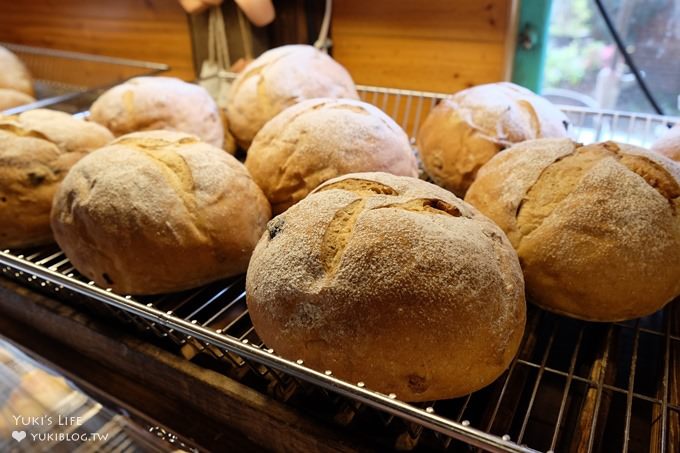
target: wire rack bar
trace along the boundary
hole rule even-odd
[[[30,46],[4,42],[0,42],[0,45],[14,52],[19,52],[23,53],[56,57],[73,60],[90,61],[112,64],[130,66],[163,71],[169,70],[169,66],[165,64],[123,58],[98,55],[54,49],[39,48]]]
[[[267,350],[263,350],[248,342],[239,341],[231,337],[219,334],[194,323],[188,322],[129,298],[116,295],[109,290],[98,288],[91,282],[83,282],[14,256],[4,250],[0,255],[0,263],[18,270],[49,281],[82,295],[185,334],[228,351],[317,385],[329,390],[422,426],[463,441],[475,446],[496,452],[532,452],[536,450],[521,446],[468,426],[452,421],[390,397],[338,379],[327,372],[322,373],[304,366],[300,361],[294,362],[282,358]]]

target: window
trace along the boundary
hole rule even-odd
[[[545,66],[543,94],[559,103],[607,109],[654,113],[652,106],[643,93],[618,49],[598,9],[593,0],[553,0],[550,22],[547,55]],[[666,115],[680,116],[680,0],[603,0],[603,4],[655,99]]]

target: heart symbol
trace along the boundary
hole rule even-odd
[[[13,431],[12,433],[12,437],[18,442],[20,442],[26,438],[26,432],[24,431]]]

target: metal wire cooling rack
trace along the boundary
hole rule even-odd
[[[243,276],[177,294],[134,298],[99,288],[79,275],[61,251],[54,246],[32,250],[0,252],[0,273],[69,302],[106,311],[175,346],[188,359],[201,358],[201,365],[217,368],[237,379],[281,399],[347,426],[348,432],[366,432],[387,446],[403,450],[461,451],[475,447],[496,452],[562,451],[575,452],[643,451],[677,453],[680,447],[680,302],[676,301],[651,317],[624,323],[588,323],[561,317],[530,306],[526,332],[520,351],[507,372],[491,385],[464,398],[414,405],[401,402],[396,395],[385,395],[368,390],[363,383],[351,383],[336,379],[330,371],[308,369],[302,360],[288,361],[263,345],[252,326],[246,306]],[[574,138],[587,142],[612,138],[649,146],[675,118],[588,110],[565,106]],[[440,94],[359,86],[361,97],[386,111],[413,137],[430,109],[446,95]]]
[[[608,140],[618,141],[648,148],[674,124],[680,122],[680,117],[675,117],[608,110],[595,110],[577,106],[559,105],[560,109],[566,114],[570,121],[569,129],[570,135],[573,139],[586,144]],[[357,87],[362,100],[374,104],[390,115],[407,132],[414,142],[420,126],[432,108],[448,95],[440,93],[374,87],[361,85]]]
[[[673,445],[680,445],[680,304],[676,303],[653,316],[632,322],[609,324],[589,323],[568,319],[533,308],[529,312],[526,335],[517,358],[506,373],[494,385],[466,397],[416,406],[402,403],[392,395],[382,395],[365,388],[361,383],[347,383],[334,378],[331,373],[311,370],[300,361],[290,362],[277,356],[263,345],[254,331],[247,312],[243,277],[217,282],[195,290],[157,297],[134,298],[114,294],[83,279],[58,249],[52,248],[16,254],[0,252],[1,273],[64,299],[88,303],[99,302],[112,313],[144,330],[175,342],[187,359],[204,353],[227,365],[230,374],[240,380],[257,379],[260,387],[282,399],[304,404],[304,392],[328,391],[347,397],[339,400],[328,397],[333,418],[344,423],[367,416],[367,407],[378,411],[385,430],[394,436],[396,446],[401,449],[421,448],[454,449],[452,438],[492,451],[611,451],[638,451],[673,452]]]
[[[47,107],[74,113],[85,106],[89,106],[101,90],[136,76],[153,75],[169,70],[169,66],[164,64],[50,49],[0,42],[0,46],[6,47],[20,58],[28,68],[33,78],[37,102],[5,110],[6,114],[14,114],[31,109]]]

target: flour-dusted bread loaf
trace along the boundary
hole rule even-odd
[[[320,184],[335,177],[350,173],[378,171],[404,176],[416,177],[418,173],[417,163],[406,134],[388,115],[370,104],[355,100],[322,98],[304,101],[286,109],[271,120],[259,131],[249,149],[245,165],[270,201],[274,214],[280,213],[303,198]]]
[[[225,108],[219,107],[220,118],[222,123],[223,129],[224,138],[223,143],[223,149],[233,156],[237,152],[238,147],[234,138],[229,129],[227,116]]]
[[[346,98],[357,99],[358,95],[351,77],[343,67],[326,54],[311,46],[305,45],[288,45],[269,50],[248,65],[238,76],[230,88],[227,112],[230,128],[237,142],[242,148],[247,149],[258,131],[263,127],[265,123],[289,106],[307,99],[323,97],[332,98]]]
[[[0,111],[6,110],[15,107],[35,102],[35,99],[31,96],[25,93],[12,89],[4,88],[0,88]]]
[[[13,53],[3,46],[0,46],[0,88],[12,89],[26,94],[30,96],[34,95],[31,75],[26,67],[20,59]]]
[[[652,150],[661,154],[679,163],[680,163],[680,123],[677,124],[670,130],[652,145]]]
[[[247,302],[256,333],[277,353],[292,360],[300,359],[316,370],[331,370],[335,376],[353,382],[363,381],[369,389],[394,394],[405,401],[423,401],[455,397],[469,393],[491,383],[506,369],[518,349],[525,325],[524,283],[516,253],[502,231],[478,211],[445,190],[421,180],[382,173],[356,173],[329,180],[283,214],[273,218],[255,250],[246,276]]]
[[[139,131],[166,130],[183,132],[197,136],[203,141],[221,148],[224,141],[224,132],[217,104],[203,87],[171,77],[137,77],[114,87],[102,94],[91,106],[91,119],[107,127],[117,136]]]
[[[0,116],[0,248],[24,247],[53,242],[49,218],[54,193],[71,166],[87,153],[110,142],[114,137],[107,129],[100,125],[84,121],[62,112],[39,109],[25,112],[16,116]]]
[[[567,137],[568,118],[547,100],[520,86],[507,82],[502,82],[477,86],[461,91],[442,101],[431,111],[420,129],[417,139],[420,153],[425,169],[434,182],[462,197],[474,179],[480,167],[500,151],[514,144],[530,139]]]
[[[264,195],[251,178],[244,166],[229,154],[188,134],[166,131],[151,131],[126,135],[82,159],[68,174],[55,198],[52,213],[52,223],[55,239],[77,270],[103,287],[109,287],[120,293],[139,294],[154,294],[183,290],[246,271],[250,256],[270,217],[270,207]]]
[[[640,148],[611,142],[583,146],[568,139],[542,139],[519,144],[496,156],[482,168],[465,199],[492,219],[504,230],[516,249],[522,264],[530,300],[547,309],[581,319],[597,321],[619,321],[647,315],[661,308],[680,293],[680,167],[664,157]]]

